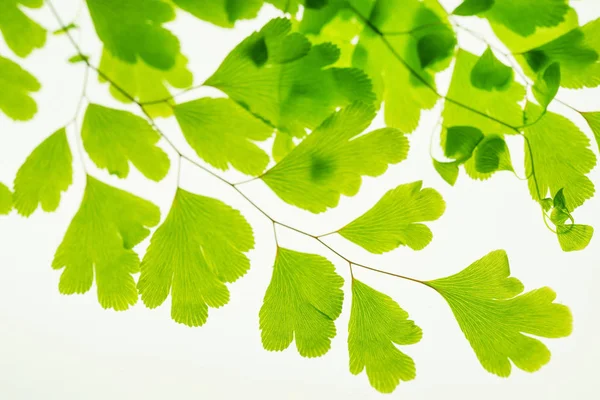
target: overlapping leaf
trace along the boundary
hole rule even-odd
[[[64,269],[60,278],[59,289],[62,294],[80,294],[89,291],[95,278],[99,303],[104,307],[124,311],[137,302],[138,295],[132,274],[139,272],[139,258],[132,248],[144,239],[150,232],[148,228],[157,225],[160,219],[160,211],[155,205],[139,197],[101,182],[87,175],[86,189],[80,208],[71,222],[62,242],[56,252],[52,265],[54,269]]]
[[[258,175],[265,169],[269,161],[268,155],[253,142],[264,141],[272,135],[273,129],[231,100],[219,98],[203,98],[175,106],[175,115],[187,141],[202,159],[215,167],[223,170],[227,169],[230,164],[240,171],[249,175]]]
[[[14,120],[23,121],[33,118],[37,111],[37,106],[30,93],[40,90],[41,86],[36,78],[17,64],[9,59],[0,56],[0,87],[3,87],[0,91],[0,110],[10,118]]]
[[[371,385],[380,392],[387,393],[393,392],[400,382],[414,379],[416,375],[415,362],[394,345],[409,345],[419,342],[422,336],[422,330],[408,319],[408,313],[401,308],[393,299],[357,280],[352,281],[352,305],[349,326],[348,347],[350,358],[350,372],[356,375],[361,373],[365,369]]]
[[[416,250],[421,250],[429,244],[433,236],[431,231],[426,225],[419,222],[436,220],[442,215],[445,209],[445,203],[440,194],[432,188],[422,189],[422,180],[412,183],[401,185],[385,194],[374,207],[358,218],[338,231],[340,235],[373,253],[378,254],[393,250],[399,246],[404,245]]]
[[[34,8],[39,8],[43,6],[43,0],[0,0],[0,30],[9,48],[19,57],[27,57],[34,49],[43,47],[46,40],[46,30],[37,23],[28,17],[21,7]]]
[[[13,204],[13,195],[10,190],[7,186],[0,182],[0,215],[4,215],[8,214],[12,210]]]
[[[92,103],[88,105],[85,115],[81,134],[84,146],[91,159],[95,162],[98,167],[105,169],[123,179],[129,175],[129,161],[148,178],[159,182],[168,172],[170,163],[168,157],[163,150],[155,144],[160,140],[160,136],[149,123],[142,118],[128,112],[109,108]]]
[[[237,20],[255,18],[265,0],[206,0],[202,1],[192,0],[173,0],[176,5],[182,9],[190,13],[201,20],[207,21],[216,25],[224,27],[232,27]]]
[[[516,0],[495,0],[490,8],[480,15],[484,16],[492,22],[501,24],[521,36],[528,36],[534,34],[538,28],[553,27],[558,25],[563,22],[570,9],[568,0],[530,0],[526,1]]]
[[[254,247],[252,228],[238,211],[215,199],[201,196],[178,189],[168,216],[152,237],[151,243],[141,265],[141,273],[138,285],[142,300],[147,307],[154,308],[162,304],[171,295],[171,316],[176,322],[191,326],[201,326],[208,320],[208,307],[217,308],[229,302],[229,291],[225,283],[234,282],[248,271],[250,263],[245,253]]]
[[[342,290],[343,280],[335,271],[333,264],[322,256],[297,252],[279,247],[277,253],[271,282],[266,292],[263,305],[260,311],[260,325],[263,348],[272,351],[286,350],[294,339],[300,355],[307,357],[320,357],[330,349],[332,339],[337,334],[334,322],[339,316],[342,310],[343,296]]]
[[[599,150],[600,152],[600,112],[584,112],[580,114],[585,118],[589,125],[595,137]]]
[[[323,212],[330,207],[334,207],[338,204],[340,195],[352,196],[357,193],[361,185],[361,176],[378,176],[385,172],[389,164],[399,163],[406,158],[409,144],[406,138],[398,129],[386,128],[362,134],[375,116],[375,110],[373,106],[362,103],[354,103],[332,115],[316,129],[285,158],[262,176],[262,180],[281,198],[288,203],[315,213]]]
[[[61,199],[61,194],[72,184],[72,155],[67,140],[65,128],[61,128],[46,139],[30,154],[18,171],[14,183],[14,206],[21,215],[29,217],[39,206],[48,213],[57,209]]]
[[[509,376],[511,372],[511,361],[518,368],[528,372],[537,371],[550,360],[550,352],[544,344],[531,336],[554,338],[569,336],[572,329],[572,315],[566,306],[554,302],[556,295],[550,288],[545,287],[522,294],[524,287],[518,279],[511,277],[508,260],[505,251],[499,250],[489,254],[453,276],[428,282],[427,283],[444,297],[450,306],[462,330],[483,367],[491,373],[504,377]]]

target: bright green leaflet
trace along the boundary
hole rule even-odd
[[[332,115],[305,139],[285,158],[262,176],[262,180],[281,198],[288,203],[315,213],[323,212],[328,208],[337,206],[341,194],[351,197],[357,193],[361,185],[361,175],[379,176],[387,170],[388,164],[398,163],[406,158],[409,146],[407,139],[400,131],[392,128],[385,128],[362,134],[372,121],[376,113],[373,106],[362,103],[355,103]]]
[[[542,342],[527,335],[551,338],[567,337],[572,331],[572,315],[566,306],[554,303],[556,295],[551,289],[546,287],[522,294],[524,287],[518,279],[511,277],[507,255],[502,249],[490,253],[472,264],[463,271],[449,277],[426,282],[446,299],[466,337],[483,367],[488,371],[499,376],[506,377],[511,373],[511,361],[520,369],[529,372],[537,371],[550,360],[550,352]]]
[[[126,1],[116,0],[86,0],[98,36],[112,55],[130,64],[135,64],[140,58],[150,66],[162,70],[169,70],[175,65],[177,55],[179,51],[179,41],[175,36],[161,25],[175,19],[175,13],[170,3],[160,0],[130,0]]]
[[[243,173],[250,175],[258,175],[263,172],[269,162],[269,156],[260,148],[254,142],[267,140],[272,134],[274,130],[230,99],[216,98],[203,98],[175,106],[175,115],[187,141],[202,159],[218,169],[225,170],[231,165]]]
[[[56,252],[52,265],[54,269],[64,269],[60,278],[59,291],[64,294],[81,294],[89,291],[95,278],[99,303],[104,308],[111,308],[118,311],[127,309],[137,302],[138,295],[132,274],[139,272],[139,258],[132,248],[150,234],[149,228],[158,225],[160,218],[160,210],[153,204],[132,194],[103,183],[88,175],[84,196],[79,210],[71,222],[62,242]]]
[[[478,14],[488,10],[495,4],[495,0],[465,0],[452,12],[454,15],[465,16],[470,16]]]
[[[110,173],[124,179],[129,175],[129,161],[150,180],[159,181],[165,177],[169,169],[170,163],[169,158],[163,150],[155,144],[160,140],[160,136],[149,123],[142,118],[128,112],[109,108],[91,103],[87,108],[84,119],[81,134],[84,146],[89,156],[99,168],[107,169]]]
[[[37,106],[35,102],[31,97],[30,92],[37,92],[42,87],[35,77],[14,62],[4,57],[0,56],[0,86],[3,90],[0,90],[0,110],[10,118],[19,121],[23,121],[31,119],[37,112]]]
[[[532,88],[533,93],[539,104],[543,109],[547,109],[548,106],[552,101],[558,92],[560,85],[561,77],[560,68],[560,64],[555,62],[546,67],[539,75],[538,78]]]
[[[557,114],[546,112],[537,123],[525,128],[524,132],[533,153],[533,164],[536,172],[537,184],[531,173],[531,159],[526,141],[525,154],[526,174],[529,178],[529,186],[531,194],[534,200],[540,201],[548,196],[553,197],[560,189],[564,189],[567,210],[572,211],[594,195],[594,184],[586,175],[596,166],[596,157],[590,148],[590,140],[569,119]],[[529,103],[526,110],[527,115],[535,121],[542,111],[539,106]]]
[[[482,15],[491,21],[499,23],[521,36],[528,36],[533,34],[540,27],[552,27],[560,24],[565,18],[570,8],[567,0],[495,0],[493,6]]]
[[[462,162],[470,158],[478,144],[483,140],[484,135],[479,129],[469,126],[452,126],[447,128],[444,152],[445,156],[456,160]]]
[[[461,165],[461,162],[441,162],[437,160],[433,159],[433,164],[435,169],[438,173],[446,182],[452,186],[456,183],[458,177],[459,171],[459,165]]]
[[[200,19],[222,27],[233,27],[236,21],[242,19],[250,19],[255,18],[263,4],[263,0],[205,0],[201,1],[195,0],[172,0],[176,5],[182,9],[190,13]]]
[[[421,250],[429,244],[433,237],[431,230],[424,224],[418,222],[427,221],[439,219],[445,210],[445,202],[438,192],[431,188],[422,189],[422,180],[412,183],[401,185],[387,192],[374,207],[339,231],[340,235],[364,248],[373,254],[381,254],[394,249],[401,245],[407,246],[414,250]]]
[[[263,305],[259,313],[262,342],[265,349],[271,351],[281,351],[287,349],[294,338],[299,354],[304,357],[318,357],[323,355],[331,348],[331,340],[336,336],[336,328],[334,322],[339,316],[342,310],[343,298],[342,288],[344,281],[335,271],[334,265],[324,257],[316,255],[297,252],[282,248],[278,248],[271,282],[266,292]]]
[[[61,128],[46,139],[30,154],[18,171],[14,183],[14,205],[20,215],[29,216],[41,205],[42,209],[47,212],[55,211],[58,207],[61,199],[61,193],[67,190],[72,182],[72,155],[67,140],[65,128]]]
[[[475,160],[475,169],[482,174],[490,174],[499,171],[514,171],[508,147],[504,139],[499,135],[488,135],[480,142],[475,150],[474,158]]]
[[[392,298],[372,288],[354,278],[352,282],[352,305],[349,326],[348,347],[350,359],[350,373],[357,375],[365,369],[371,385],[377,390],[384,393],[392,393],[400,382],[414,379],[416,375],[414,360],[399,350],[395,345],[408,345],[418,343],[422,336],[422,330],[412,321],[407,319],[408,315]]]
[[[43,6],[43,0],[0,0],[0,30],[9,48],[19,57],[27,57],[34,49],[43,47],[46,40],[46,30],[30,18],[22,11],[21,6],[32,8],[39,8]]]
[[[503,63],[496,58],[491,48],[488,47],[476,63],[471,72],[471,83],[475,88],[490,91],[495,90],[502,90],[511,84],[514,79],[514,74],[513,69]]]
[[[179,188],[174,199],[169,215],[152,237],[150,245],[142,262],[138,287],[142,300],[147,307],[152,308],[160,306],[171,293],[171,316],[176,322],[195,327],[204,325],[208,317],[208,307],[217,308],[228,303],[230,294],[225,283],[233,282],[245,274],[250,267],[250,262],[245,254],[255,246],[251,227],[239,212],[218,200],[194,194]]]
[[[272,57],[280,58],[281,51],[267,52],[268,56],[266,60],[259,54],[252,57],[252,53],[264,36],[270,37],[267,43],[272,42],[275,49],[281,47],[290,36],[291,23],[284,19],[277,19],[270,22],[259,32],[246,39],[230,53],[213,76],[208,79],[206,84],[219,89],[282,132],[299,138],[306,135],[306,129],[314,129],[339,107],[344,106],[354,101],[374,102],[374,97],[370,80],[364,73],[356,69],[344,68],[324,68],[338,61],[341,52],[334,45],[324,44],[313,46],[306,49],[302,46],[300,56],[285,63],[268,61]]]
[[[589,125],[594,135],[600,152],[600,112],[582,112],[581,115],[585,118]]]
[[[186,89],[193,84],[193,76],[187,67],[188,59],[180,53],[176,57],[175,65],[169,70],[163,70],[152,67],[142,60],[138,60],[135,64],[130,64],[115,57],[105,49],[102,54],[99,69],[122,89],[141,103],[152,102],[143,107],[151,117],[168,117],[172,115],[174,102],[168,88]],[[128,103],[132,100],[125,96],[111,84],[110,89],[112,96],[122,102]],[[103,78],[99,77],[100,82],[107,82]]]
[[[0,182],[0,215],[4,215],[9,214],[12,209],[13,201],[12,194],[10,190],[7,186]]]
[[[583,250],[587,247],[593,236],[594,230],[591,226],[573,223],[572,218],[569,211],[566,207],[566,200],[564,196],[564,190],[560,189],[553,199],[554,207],[550,215],[550,219],[556,226],[557,237],[562,250],[566,252],[577,251]]]

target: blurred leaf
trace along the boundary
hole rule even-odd
[[[46,41],[46,30],[27,16],[27,15],[22,9],[23,6],[29,8],[40,8],[44,5],[44,0],[0,0],[0,30],[8,47],[18,56],[22,58],[28,56],[34,49],[43,47]],[[3,74],[4,73],[0,73],[0,78]]]
[[[569,0],[496,0],[490,9],[482,15],[491,21],[499,23],[521,36],[529,36],[535,33],[538,28],[545,27],[551,27],[559,25],[565,18],[570,9],[569,4]]]
[[[4,215],[9,214],[13,207],[13,196],[10,190],[7,186],[0,182],[0,215]]]
[[[493,0],[465,0],[451,13],[459,16],[472,16],[481,13],[490,9],[494,5],[495,1]]]
[[[209,1],[185,0],[172,0],[176,5],[182,9],[190,13],[200,19],[222,27],[232,27],[237,20],[255,18],[263,4],[263,0],[213,0]]]
[[[600,152],[600,112],[582,112],[581,114],[585,119],[588,123],[594,135]]]
[[[30,92],[36,92],[41,89],[41,85],[35,77],[12,61],[4,57],[0,56],[0,93],[0,110],[13,120],[24,121],[32,119],[37,112],[37,106],[35,102],[32,98]]]

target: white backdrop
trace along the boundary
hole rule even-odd
[[[98,304],[94,290],[82,296],[63,296],[58,293],[59,272],[50,269],[53,254],[81,200],[84,181],[78,154],[74,154],[75,177],[57,212],[49,214],[38,211],[27,220],[14,213],[0,218],[0,398],[5,399],[214,399],[250,398],[273,399],[339,398],[360,399],[381,397],[368,383],[365,373],[355,377],[349,373],[346,338],[349,313],[349,272],[344,262],[314,242],[284,229],[278,230],[281,245],[327,256],[346,280],[344,310],[337,322],[338,334],[329,353],[318,359],[302,359],[293,346],[281,354],[263,351],[258,328],[258,311],[270,279],[275,248],[270,223],[226,185],[189,165],[183,165],[182,187],[216,197],[241,210],[255,229],[256,247],[250,254],[253,269],[231,287],[231,303],[218,310],[210,309],[207,325],[194,329],[176,324],[170,318],[170,303],[150,312],[140,303],[127,312],[104,311]],[[286,205],[259,182],[242,187],[247,195],[280,220],[314,233],[331,231],[367,210],[390,188],[420,179],[443,194],[448,208],[441,220],[431,224],[435,240],[420,253],[404,248],[376,257],[340,238],[332,237],[327,241],[357,262],[424,279],[430,279],[454,274],[493,249],[507,249],[513,273],[530,289],[548,285],[558,292],[558,301],[570,306],[575,318],[573,335],[566,339],[544,341],[552,351],[552,362],[537,373],[529,374],[514,368],[511,378],[501,380],[482,369],[443,299],[432,290],[412,283],[354,268],[357,278],[392,296],[424,330],[422,342],[402,349],[417,363],[417,380],[401,384],[391,397],[409,399],[481,399],[530,398],[587,400],[598,398],[597,374],[600,355],[598,314],[600,267],[599,234],[584,252],[563,254],[554,235],[545,228],[538,207],[530,198],[526,183],[505,172],[486,182],[474,182],[462,174],[455,188],[450,187],[435,173],[429,158],[429,143],[441,106],[423,115],[420,128],[410,136],[410,158],[376,179],[366,178],[358,196],[342,199],[338,208],[317,216]],[[10,185],[18,168],[38,143],[72,118],[80,94],[84,67],[65,63],[74,51],[65,36],[50,36],[46,48],[19,62],[39,78],[44,88],[35,96],[40,110],[33,122],[15,123],[0,114],[0,181]],[[240,40],[280,13],[267,6],[257,20],[240,22],[235,30],[219,29],[182,13],[170,26],[180,38],[197,83],[202,82]],[[119,180],[96,168],[86,159],[89,170],[103,180],[160,204],[164,218],[175,189],[174,170],[159,184],[145,180],[134,168],[127,180]],[[600,89],[575,92],[561,91],[559,97],[584,110],[600,110]],[[600,227],[600,198],[589,200],[575,215],[578,221]],[[92,75],[89,94],[93,101],[138,112],[113,100]],[[595,0],[573,1],[584,23],[600,16],[600,4]],[[99,44],[92,31],[82,29],[83,47],[97,65]],[[159,125],[182,148],[188,149],[175,122],[160,120]],[[80,2],[54,0],[66,21],[72,20]],[[50,29],[58,28],[50,13],[45,9],[30,13]],[[482,52],[483,44],[461,35],[461,44],[474,51]],[[521,142],[511,142],[514,163],[522,162]],[[587,134],[592,135],[580,117],[564,108],[554,109],[572,116]],[[467,23],[476,30],[489,34],[487,25],[475,19]],[[205,89],[191,92],[182,99],[219,94]],[[73,145],[78,131],[69,125],[69,139]],[[0,41],[0,54],[12,56],[6,45]],[[448,85],[448,73],[439,76],[441,86]],[[595,183],[600,184],[598,168],[590,176]],[[83,12],[81,23],[89,28],[90,20]],[[236,180],[242,176],[227,172],[226,177]],[[450,9],[460,1],[443,2]],[[138,247],[143,253],[148,240]]]

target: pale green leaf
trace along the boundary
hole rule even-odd
[[[135,64],[130,64],[115,57],[105,49],[102,54],[100,69],[103,73],[138,102],[152,104],[144,104],[144,108],[151,117],[170,117],[173,113],[172,106],[175,102],[171,98],[170,88],[177,88],[182,89],[190,87],[193,83],[193,76],[187,67],[188,59],[180,53],[176,57],[175,65],[169,70],[163,70],[152,67],[142,60],[138,60]],[[130,103],[131,99],[125,96],[116,87],[111,85],[110,90],[112,95],[121,102]],[[99,77],[100,82],[106,82],[105,78]]]
[[[470,16],[479,14],[490,9],[494,5],[495,1],[493,0],[465,0],[457,7],[456,7],[452,13],[459,16]]]
[[[550,360],[550,352],[544,344],[532,336],[555,338],[568,336],[572,329],[572,317],[568,308],[554,302],[556,295],[550,288],[546,287],[522,294],[524,287],[518,279],[511,277],[507,255],[504,251],[499,250],[490,253],[455,275],[425,283],[437,291],[446,299],[456,318],[460,327],[483,367],[488,371],[499,376],[506,377],[510,375],[512,367],[511,362],[518,368],[528,372],[537,371]]]
[[[0,93],[0,110],[10,118],[19,121],[23,121],[31,119],[37,112],[37,106],[35,102],[32,98],[30,92],[36,92],[40,90],[41,86],[35,77],[12,61],[4,57],[0,56]]]
[[[271,351],[281,351],[287,349],[294,339],[298,350],[302,357],[318,357],[323,355],[331,348],[331,341],[336,334],[334,322],[339,316],[342,310],[343,298],[343,280],[335,271],[334,265],[324,257],[311,254],[302,253],[282,248],[278,248],[271,282],[266,292],[263,305],[259,313],[262,342],[265,349]]]
[[[525,148],[525,158],[526,174],[529,178],[529,186],[531,194],[535,201],[539,201],[549,196],[553,197],[559,190],[564,188],[567,210],[572,211],[594,195],[595,189],[591,180],[586,175],[596,166],[596,157],[590,148],[590,140],[581,132],[578,127],[565,117],[547,111],[536,123],[524,129],[526,139]],[[529,103],[526,110],[528,115],[538,116],[542,111],[539,106]],[[531,174],[532,160],[535,171],[535,177]],[[529,151],[529,144],[533,155],[533,161]]]
[[[555,62],[546,67],[543,71],[540,72],[536,81],[532,88],[533,93],[539,104],[542,108],[546,109],[558,92],[560,85],[561,78],[560,65],[559,63]]]
[[[255,143],[268,139],[273,134],[273,129],[231,100],[219,98],[203,98],[175,106],[175,115],[185,137],[188,142],[201,158],[218,169],[225,170],[231,165],[243,173],[250,175],[259,175],[266,167],[269,161],[268,155]]]
[[[9,214],[12,209],[13,205],[13,196],[10,190],[7,186],[0,182],[0,215],[4,215]]]
[[[34,49],[43,47],[46,41],[46,30],[34,21],[28,17],[26,13],[22,10],[22,6],[30,8],[39,8],[43,6],[44,0],[0,0],[0,30],[8,47],[19,57],[27,57]],[[0,76],[4,75],[0,72]]]
[[[273,145],[272,155],[275,162],[279,162],[292,151],[295,146],[292,136],[284,132],[277,131],[275,137]]]
[[[205,0],[201,1],[195,0],[172,0],[176,5],[182,9],[190,13],[200,19],[222,27],[232,27],[237,20],[255,18],[262,5],[264,0]]]
[[[392,128],[385,128],[362,134],[375,116],[375,110],[373,106],[362,103],[355,103],[333,114],[305,139],[285,158],[262,176],[262,180],[281,198],[288,203],[315,213],[323,212],[328,208],[337,206],[341,195],[352,196],[357,193],[361,185],[361,176],[379,176],[387,170],[388,164],[396,164],[405,159],[408,152],[408,140],[400,131]]]
[[[150,245],[141,265],[141,272],[138,287],[142,300],[147,307],[154,308],[159,306],[171,295],[171,316],[176,322],[191,326],[202,326],[208,319],[208,307],[217,308],[228,303],[230,294],[225,283],[234,282],[248,271],[250,263],[245,253],[252,249],[254,245],[252,229],[240,212],[217,200],[178,189],[168,216],[152,237]]]
[[[583,250],[587,247],[593,236],[594,230],[592,226],[579,224],[567,224],[565,225],[560,225],[556,227],[558,240],[562,250],[566,252],[577,251]]]
[[[491,8],[482,15],[493,22],[500,23],[521,36],[528,36],[534,34],[537,28],[544,27],[551,27],[559,25],[565,18],[570,9],[568,0],[496,0]]]
[[[445,202],[438,192],[430,188],[422,189],[422,180],[412,183],[401,185],[387,192],[373,208],[338,231],[340,235],[364,248],[372,253],[379,254],[392,250],[402,245],[407,246],[414,250],[421,250],[429,244],[433,236],[431,230],[422,222],[435,220],[441,217],[445,209]]]
[[[121,178],[126,178],[129,173],[129,161],[149,179],[159,181],[165,177],[169,169],[170,164],[169,159],[165,152],[155,144],[161,139],[159,135],[146,120],[128,112],[109,108],[95,104],[90,103],[85,113],[81,134],[85,150],[96,165]]]
[[[20,215],[29,216],[41,205],[42,209],[47,212],[55,211],[58,207],[61,199],[61,193],[67,190],[72,182],[72,155],[67,140],[65,128],[61,128],[46,139],[30,154],[18,171],[14,183],[14,205]]]
[[[416,375],[414,360],[399,350],[395,345],[408,345],[418,343],[422,336],[422,331],[414,322],[408,319],[408,313],[401,308],[393,299],[357,280],[352,280],[352,305],[349,326],[348,347],[350,359],[350,373],[357,375],[365,369],[371,385],[380,392],[387,393],[393,392],[400,382],[414,379]]]
[[[434,167],[438,173],[446,182],[452,186],[455,184],[458,177],[459,172],[459,168],[460,162],[441,162],[437,160],[433,159]]]
[[[491,48],[488,47],[482,55],[477,61],[471,72],[471,84],[476,88],[489,91],[496,90],[503,90],[510,86],[514,79],[514,73],[512,68],[507,66],[496,58]]]
[[[168,70],[175,66],[177,55],[179,51],[179,40],[168,30],[162,26],[175,18],[175,12],[170,3],[162,0],[86,0],[90,14],[96,29],[98,36],[112,55],[127,63],[134,64],[141,60],[152,67],[163,70]]]
[[[581,114],[585,119],[588,123],[594,135],[600,152],[600,112],[582,112]]]
[[[56,252],[52,265],[54,269],[64,269],[60,278],[59,289],[62,294],[80,294],[89,291],[95,278],[99,302],[103,308],[111,308],[117,310],[125,310],[137,302],[138,295],[132,274],[139,272],[139,258],[132,248],[144,239],[150,232],[148,228],[157,225],[160,219],[160,211],[155,205],[132,194],[105,184],[88,175],[86,187],[80,208],[71,222],[62,242]]]

